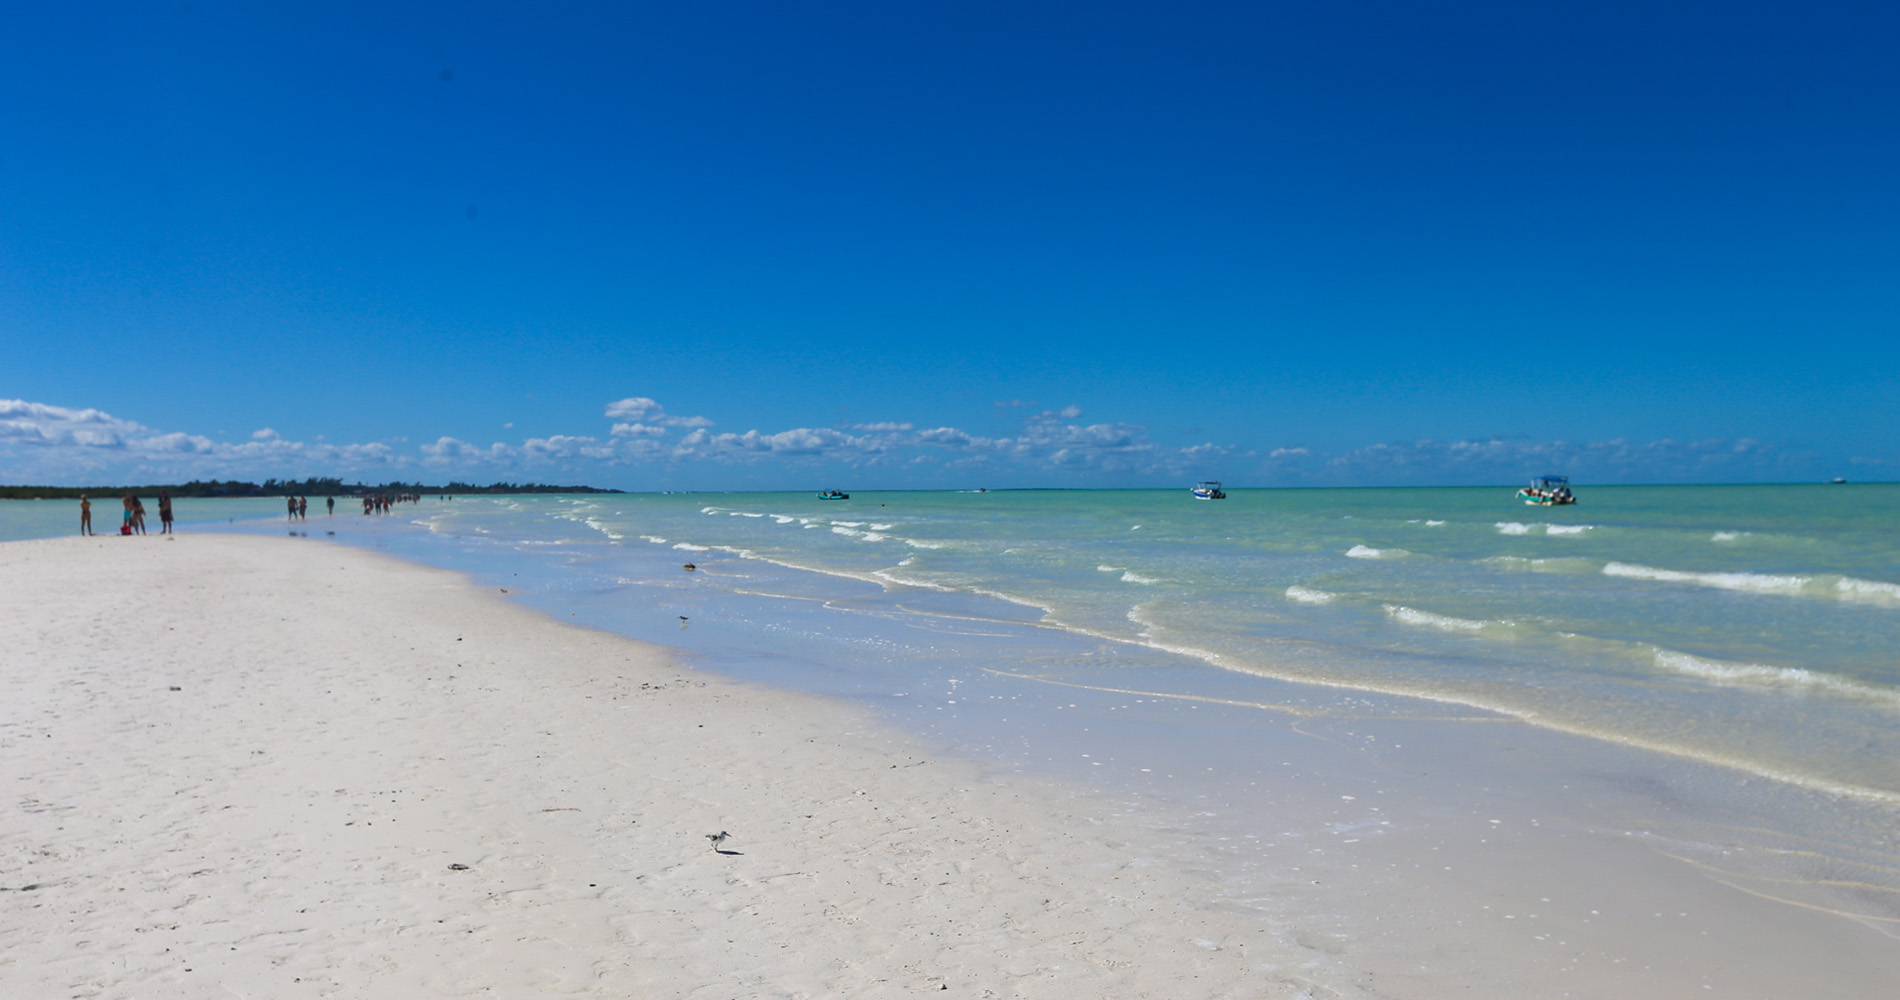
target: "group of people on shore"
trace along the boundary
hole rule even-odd
[[[128,492],[122,498],[123,515],[120,535],[146,534],[146,509],[141,500]],[[172,534],[174,516],[172,502],[167,491],[160,491],[157,503],[161,526],[161,534]],[[95,535],[92,525],[92,502],[83,493],[80,497],[82,535]]]
[[[384,514],[391,513],[393,506],[398,503],[417,503],[420,499],[420,494],[375,494],[362,497],[365,515],[376,513]]]
[[[138,497],[128,492],[122,499],[123,517],[120,533],[124,535],[145,534],[146,507]],[[374,494],[361,497],[364,514],[390,513],[396,503],[419,503],[421,494]],[[173,533],[173,506],[168,491],[160,491],[157,502],[162,534]],[[286,496],[287,518],[294,521],[306,519],[309,504],[306,496]],[[81,535],[94,535],[92,520],[92,501],[83,493],[80,497]],[[325,505],[330,516],[334,516],[336,497],[325,497]]]

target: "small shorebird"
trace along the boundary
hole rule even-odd
[[[728,839],[729,833],[723,830],[718,833],[705,835],[711,844],[711,848],[716,851],[720,851],[724,842]]]

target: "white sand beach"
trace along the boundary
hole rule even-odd
[[[453,575],[322,542],[212,535],[31,541],[0,545],[0,783],[0,992],[12,997],[371,997],[581,995],[644,997],[851,997],[927,992],[976,997],[1257,997],[1353,994],[1351,983],[1316,983],[1256,916],[1209,905],[1204,876],[1153,862],[1139,831],[1113,821],[1114,803],[1050,783],[986,777],[970,762],[935,758],[846,705],[734,683],[675,666],[662,649],[552,621]],[[730,831],[718,853],[705,836]]]

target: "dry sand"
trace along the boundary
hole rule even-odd
[[[552,621],[448,574],[317,541],[186,535],[29,541],[0,546],[0,993],[9,997],[362,997],[584,995],[624,997],[874,997],[918,992],[967,997],[1283,997],[1357,992],[1349,982],[1308,983],[1311,971],[1258,916],[1219,907],[1209,879],[1158,861],[1145,832],[1114,821],[1115,804],[1063,786],[985,776],[970,762],[932,757],[847,705],[733,683],[676,666],[662,649]],[[715,853],[704,836],[723,829],[732,837]]]

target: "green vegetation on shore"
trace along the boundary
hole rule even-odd
[[[620,493],[624,491],[581,486],[499,482],[482,486],[455,481],[441,486],[395,481],[374,485],[360,483],[348,484],[337,478],[311,478],[300,480],[267,479],[261,484],[242,481],[192,481],[180,484],[68,487],[44,486],[0,486],[0,499],[76,498],[81,495],[110,496],[125,494],[152,495],[162,490],[177,498],[224,497],[395,494],[433,495],[456,494]]]

